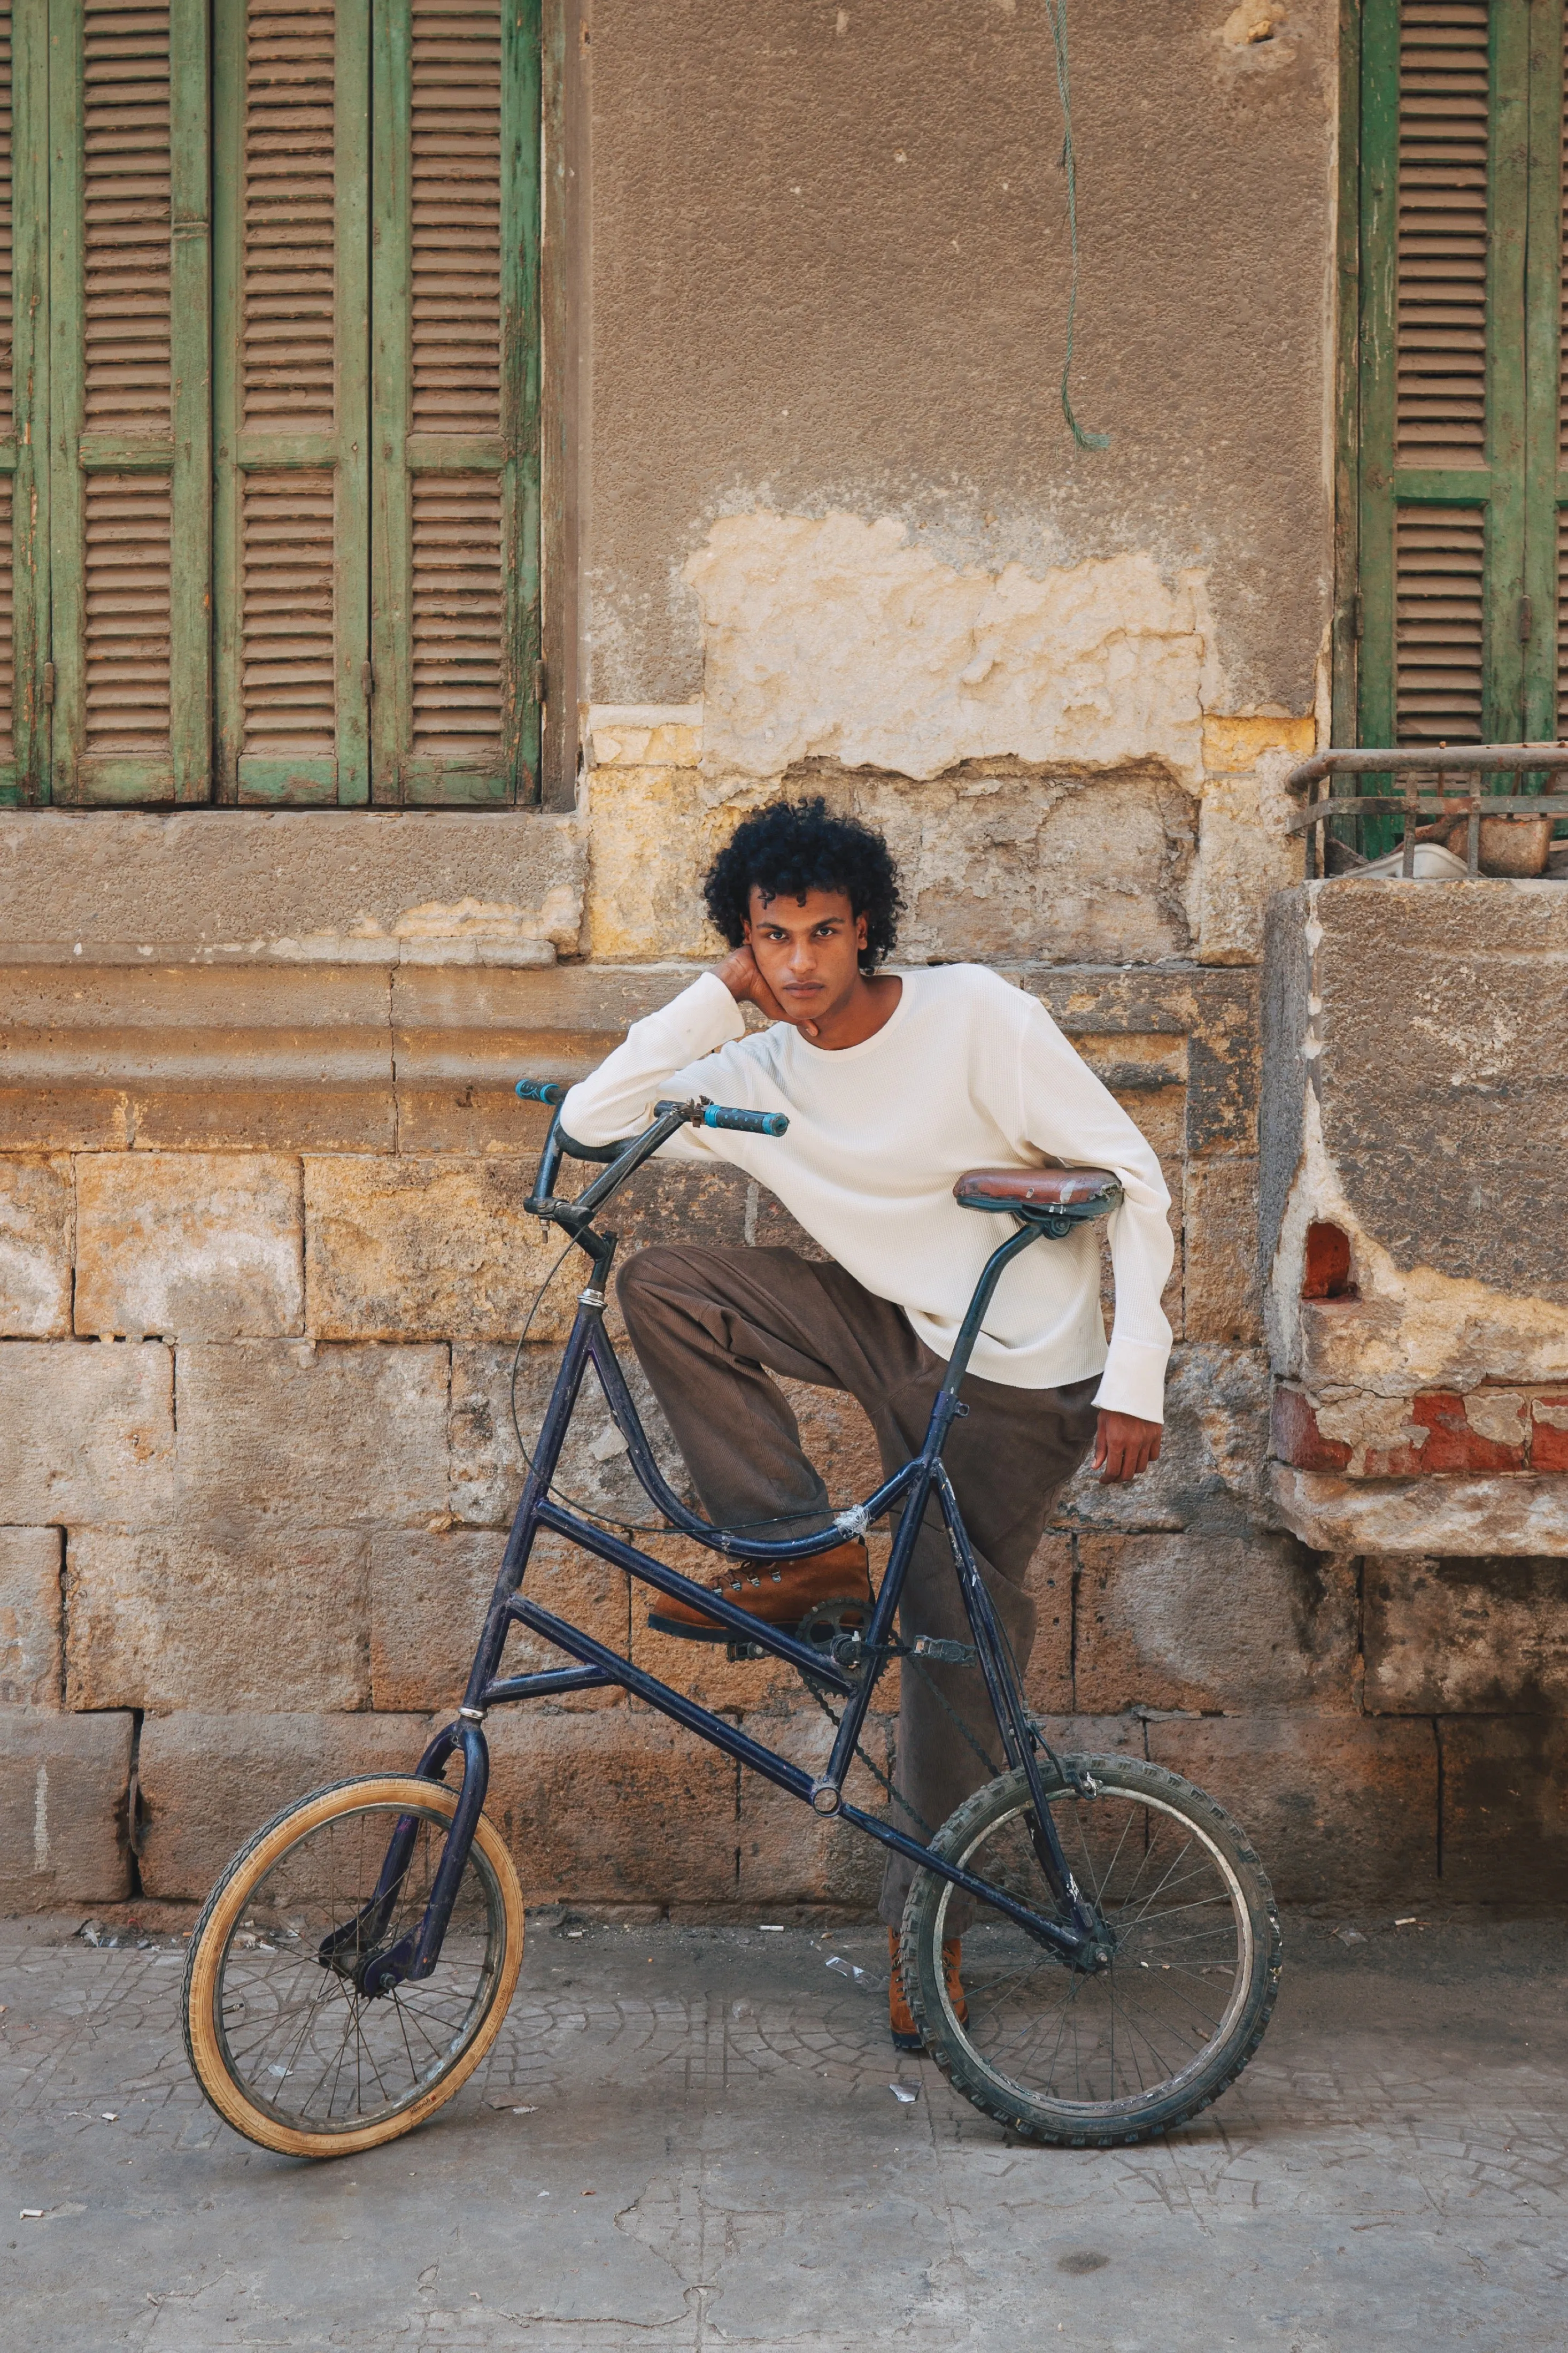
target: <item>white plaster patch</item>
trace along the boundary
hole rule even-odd
[[[1093,560],[1037,578],[1016,563],[995,575],[977,566],[953,569],[910,541],[902,522],[838,513],[817,519],[760,513],[721,519],[683,572],[700,599],[704,642],[703,764],[755,777],[774,776],[793,763],[818,756],[928,780],[968,759],[1011,754],[1028,761],[1069,760],[1081,770],[1158,759],[1194,792],[1201,776],[1203,702],[1213,699],[1204,574],[1183,571],[1170,588],[1146,552]]]

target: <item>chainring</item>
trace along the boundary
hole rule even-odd
[[[871,1605],[863,1599],[831,1599],[816,1605],[805,1613],[795,1630],[795,1639],[858,1684],[864,1673],[868,1661],[863,1639],[871,1619]],[[837,1688],[820,1683],[802,1669],[803,1680],[819,1695]]]

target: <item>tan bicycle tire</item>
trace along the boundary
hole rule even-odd
[[[500,1884],[504,1925],[504,1948],[489,2002],[475,2032],[437,2082],[410,2106],[357,2130],[314,2132],[287,2126],[249,2099],[225,2063],[216,2019],[228,1941],[258,1883],[295,1842],[335,1818],[370,1807],[433,1811],[450,1820],[458,1805],[458,1791],[412,1776],[373,1776],[324,1787],[272,1818],[237,1852],[208,1897],[195,1927],[184,1978],[184,2030],[188,2056],[204,2095],[225,2121],[255,2144],[280,2154],[314,2159],[352,2156],[398,2138],[425,2122],[458,2092],[487,2055],[506,2016],[521,1966],[524,1929],[523,1897],[510,1855],[495,1827],[481,1814],[474,1840]]]

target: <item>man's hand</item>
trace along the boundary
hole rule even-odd
[[[1101,1409],[1098,1415],[1098,1427],[1092,1468],[1101,1471],[1106,1483],[1131,1480],[1160,1457],[1162,1425],[1120,1412]]]
[[[761,974],[750,946],[743,945],[731,954],[716,969],[716,975],[738,1002],[752,1002],[770,1022],[784,1022],[798,1027],[806,1038],[815,1039],[818,1032],[816,1022],[796,1020],[783,1007]]]

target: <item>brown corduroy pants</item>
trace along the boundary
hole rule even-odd
[[[633,1256],[618,1276],[619,1300],[637,1354],[681,1449],[705,1509],[717,1525],[779,1521],[758,1536],[802,1534],[833,1520],[826,1487],[803,1451],[795,1417],[770,1373],[851,1394],[868,1414],[888,1476],[919,1451],[946,1366],[919,1338],[900,1308],[871,1294],[834,1262],[810,1262],[784,1249],[730,1250],[654,1246]],[[960,1395],[969,1412],[952,1422],[943,1457],[989,1594],[1022,1671],[1032,1649],[1037,1612],[1023,1582],[1058,1490],[1083,1461],[1095,1434],[1094,1378],[1044,1391],[1006,1387],[969,1375]],[[979,1669],[926,1665],[902,1673],[895,1783],[912,1836],[933,1831],[991,1774],[953,1720],[956,1716],[998,1771],[1002,1749]],[[968,1642],[971,1633],[936,1499],[929,1504],[902,1596],[900,1628],[907,1641],[926,1635]],[[900,1921],[913,1866],[891,1854],[882,1886],[880,1915],[890,1926]]]

